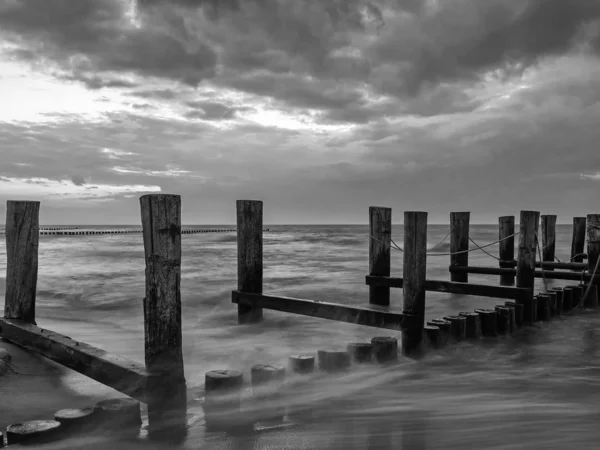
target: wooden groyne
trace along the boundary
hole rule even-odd
[[[138,234],[143,233],[143,229],[92,229],[70,228],[39,228],[39,236],[71,236],[94,235],[123,234]],[[182,229],[181,234],[183,235],[205,233],[227,233],[236,232],[236,229]],[[0,235],[4,235],[6,230],[0,230]],[[262,231],[269,232],[270,230],[266,229]]]
[[[427,249],[427,212],[409,211],[404,213],[404,242],[401,248],[392,238],[392,212],[390,208],[369,207],[369,272],[365,279],[369,292],[369,304],[361,306],[263,294],[263,202],[251,200],[238,200],[236,206],[237,215],[238,283],[232,295],[240,324],[251,325],[267,319],[263,310],[267,309],[383,329],[402,334],[400,344],[395,336],[376,335],[368,342],[349,342],[341,348],[323,349],[314,354],[299,353],[290,355],[287,368],[277,364],[254,365],[249,375],[227,368],[206,373],[203,406],[208,429],[223,429],[233,425],[253,428],[259,420],[267,418],[281,420],[294,414],[281,403],[287,372],[300,376],[317,370],[329,373],[349,370],[354,364],[394,364],[400,354],[413,358],[422,357],[426,352],[469,339],[491,338],[514,332],[537,321],[549,321],[555,316],[573,313],[577,308],[597,308],[600,252],[600,215],[589,214],[583,226],[580,217],[574,223],[571,261],[555,261],[554,249],[556,217],[542,216],[541,240],[538,234],[540,214],[534,211],[521,211],[518,232],[512,215],[499,218],[499,240],[484,245],[476,243],[469,235],[470,212],[452,213],[450,217],[450,253],[441,253]],[[188,400],[182,352],[181,283],[181,236],[186,231],[181,228],[181,198],[176,195],[153,194],[140,197],[143,236],[146,264],[143,309],[145,353],[144,364],[122,358],[37,325],[35,312],[39,237],[39,202],[7,202],[6,234],[7,252],[7,271],[4,318],[0,320],[0,337],[85,375],[148,405],[149,432],[161,435],[186,432]],[[426,291],[478,296],[498,300],[500,304],[478,308],[426,321]],[[434,280],[426,278],[426,262],[429,257],[449,257],[450,280]],[[535,277],[579,281],[563,288],[547,288],[536,294],[534,288]],[[468,265],[471,251],[484,251],[498,261],[499,267],[477,267]],[[469,283],[468,273],[484,273],[500,276],[499,285]],[[402,313],[389,310],[391,288],[403,288]],[[402,277],[391,277],[391,251],[403,252]],[[120,407],[135,419],[133,423],[139,425],[139,404],[121,400]],[[247,402],[265,406],[248,414]],[[499,256],[493,255],[484,249],[499,244]],[[252,395],[243,399],[242,390],[249,383]],[[59,416],[86,416],[82,411]],[[586,239],[587,253],[582,255]]]

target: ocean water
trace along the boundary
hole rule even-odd
[[[465,342],[429,355],[421,361],[404,360],[392,367],[368,366],[332,378],[316,375],[286,394],[288,407],[313,405],[313,419],[285,433],[264,433],[241,439],[199,432],[181,448],[262,448],[501,449],[534,448],[539,449],[596,448],[600,433],[600,317],[593,311],[581,311],[574,315],[535,325],[510,336],[476,342]],[[237,324],[237,306],[231,303],[231,291],[236,288],[236,233],[182,235],[182,298],[186,378],[190,391],[201,397],[205,372],[217,369],[236,369],[248,375],[251,366],[258,363],[285,364],[290,353],[315,353],[319,349],[344,346],[351,341],[369,341],[373,336],[397,336],[401,333],[265,310],[262,324],[241,326]],[[77,236],[40,236],[37,311],[38,325],[134,360],[143,361],[144,250],[141,234]],[[368,306],[368,226],[278,226],[266,225],[271,231],[264,234],[264,293]],[[480,307],[491,307],[505,300],[427,292],[427,320]],[[427,256],[427,278],[449,280],[449,256]],[[571,225],[558,225],[556,256],[562,260],[570,259]],[[497,240],[497,225],[471,225],[471,236],[479,245]],[[446,225],[428,226],[429,249],[437,245],[449,231]],[[497,261],[480,251],[470,252],[470,265],[497,266]],[[5,242],[0,243],[0,290],[5,291],[6,255]],[[402,276],[402,253],[392,249],[392,276]],[[499,276],[469,275],[469,281],[497,285]],[[536,279],[536,292],[546,286],[561,286],[575,282]],[[402,310],[402,290],[392,289],[391,310]],[[75,383],[69,387],[81,395],[93,394],[93,385]],[[393,227],[393,239],[402,246],[402,226]],[[434,251],[449,252],[449,238]],[[485,249],[497,256],[496,245]],[[201,416],[194,427],[202,430]]]

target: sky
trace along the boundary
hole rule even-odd
[[[3,222],[6,200],[41,200],[41,224],[140,224],[139,196],[151,193],[181,194],[183,224],[234,224],[236,199],[263,200],[265,223],[368,223],[368,206],[391,206],[394,223],[401,223],[406,210],[428,211],[430,223],[448,223],[450,211],[471,211],[471,223],[495,223],[500,215],[518,215],[522,209],[558,215],[558,223],[571,223],[572,217],[600,212],[600,0],[80,0],[1,0],[0,5],[0,203]]]

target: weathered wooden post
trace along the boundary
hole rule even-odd
[[[573,217],[573,233],[571,251],[571,262],[583,262],[583,256],[585,243],[586,233],[586,217]]]
[[[145,346],[145,364],[150,375],[147,385],[146,395],[150,432],[167,428],[173,430],[184,430],[187,422],[187,398],[182,349],[182,328],[180,284],[181,276],[181,198],[177,195],[153,194],[140,196],[141,214],[146,264],[145,275],[146,282],[144,304]]]
[[[515,220],[514,216],[503,216],[499,218],[499,259],[500,257],[499,266],[501,268],[514,268],[514,247]],[[513,286],[515,279],[514,275],[504,274],[500,276],[500,284],[504,286]]]
[[[541,215],[542,241],[542,259],[540,268],[543,270],[555,270],[552,268],[543,268],[543,261],[554,262],[555,256],[555,247],[556,225],[557,215]]]
[[[238,261],[238,291],[262,294],[263,282],[263,201],[239,200],[236,202],[237,216],[237,239]],[[261,322],[263,318],[263,308],[238,304],[238,324],[248,324]]]
[[[533,295],[535,276],[535,263],[537,247],[536,233],[539,227],[539,212],[533,211],[521,211],[520,216],[520,227],[517,266],[517,271],[516,275],[517,281],[517,287],[527,288],[530,290],[531,296],[524,301],[519,301],[524,304],[523,319],[524,323],[531,324],[535,319],[535,315],[533,299]]]
[[[587,244],[588,266],[588,270],[590,274],[597,275],[600,273],[600,267],[598,267],[598,272],[596,272],[596,268],[600,255],[600,214],[587,214]],[[593,284],[598,284],[595,277],[589,282]]]
[[[4,317],[8,319],[16,319],[35,324],[35,308],[38,266],[39,224],[39,214],[40,202],[34,201],[7,201],[5,236],[6,241],[7,263]]]
[[[384,276],[389,277],[391,272],[391,241],[392,213],[391,208],[383,207],[369,207],[369,228],[370,232],[369,247],[369,275],[374,276]],[[369,286],[369,303],[377,305],[388,306],[390,303],[390,287]]]
[[[427,213],[407,211],[404,215],[404,224],[403,295],[403,312],[417,316],[414,328],[402,330],[402,353],[407,356],[419,354],[424,331],[426,264],[427,242]]]
[[[450,212],[450,224],[451,228],[450,239],[450,251],[452,254],[450,257],[450,266],[468,266],[469,255],[467,251],[469,247],[469,230],[470,212]],[[468,273],[454,273],[452,271],[450,275],[451,281],[464,282],[468,282]]]

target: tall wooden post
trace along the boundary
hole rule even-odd
[[[597,263],[600,257],[600,214],[589,214],[587,217],[587,244],[588,266],[588,270],[592,275],[595,272]],[[600,274],[600,265],[595,274],[596,275]],[[597,284],[595,276],[591,282]]]
[[[453,253],[450,257],[450,266],[468,266],[469,252],[468,254],[469,244],[469,230],[470,212],[450,212],[451,239],[450,244],[450,252]],[[458,273],[450,272],[451,281],[464,282],[468,282],[468,273]],[[454,254],[458,252],[462,253]]]
[[[150,432],[166,428],[184,431],[187,419],[187,398],[182,349],[182,324],[180,282],[181,278],[181,200],[179,195],[152,194],[140,197],[141,213],[146,264],[145,275],[144,321],[145,329],[145,359],[146,367],[151,376],[147,386],[147,400]]]
[[[425,321],[425,292],[426,270],[427,236],[427,212],[404,212],[404,224],[403,295],[403,313],[412,314],[418,317],[417,323],[418,327],[408,330],[402,330],[402,350],[404,355],[415,355],[419,353],[423,336]]]
[[[542,241],[542,264],[541,269],[546,270],[555,270],[552,268],[543,268],[543,261],[554,262],[555,256],[556,219],[557,221],[557,215],[541,215]]]
[[[263,284],[263,201],[239,200],[236,202],[237,214],[237,238],[238,260],[238,288],[239,292],[245,292],[262,294]],[[263,318],[263,309],[256,307],[238,304],[238,324],[247,324],[260,322]]]
[[[586,217],[573,217],[573,233],[571,251],[571,262],[583,262],[583,257],[582,255],[584,252],[586,233]]]
[[[499,256],[500,260],[499,264],[501,268],[513,268],[515,241],[514,237],[515,229],[515,216],[504,216],[499,218]],[[504,275],[500,275],[500,284],[504,286],[513,286],[515,278],[514,275],[502,274]]]
[[[6,222],[5,232],[7,259],[5,302],[4,316],[8,319],[18,319],[29,323],[36,324],[35,317],[35,308],[38,266],[39,224],[39,214],[40,202],[34,201],[7,201]]]
[[[383,207],[369,207],[369,228],[370,232],[369,243],[369,275],[376,276],[384,276],[389,277],[391,272],[391,240],[392,212],[391,208]],[[369,286],[369,303],[377,305],[388,306],[390,303],[390,287]]]
[[[539,212],[531,211],[521,211],[520,216],[520,228],[517,265],[517,287],[527,288],[531,291],[531,296],[527,300],[519,302],[524,304],[523,319],[524,323],[532,323],[535,319],[533,296],[535,276],[535,264],[537,248],[537,244],[536,233],[539,227]]]

